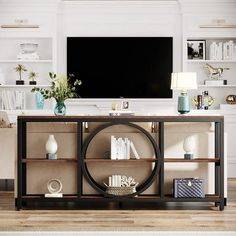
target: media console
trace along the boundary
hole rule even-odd
[[[52,206],[58,203],[72,202],[78,205],[91,202],[95,203],[108,202],[117,202],[122,203],[129,202],[138,205],[142,203],[189,202],[212,202],[222,210],[224,209],[224,126],[224,120],[223,116],[183,116],[176,115],[172,116],[125,116],[121,117],[101,116],[18,116],[18,128],[17,141],[18,150],[17,153],[18,157],[17,166],[17,186],[16,207],[18,211],[30,203],[46,203]],[[187,160],[180,158],[166,157],[164,154],[165,123],[179,123],[181,122],[187,123],[202,122],[214,122],[214,139],[215,145],[214,156],[210,157],[197,157],[192,160]],[[154,156],[146,157],[140,157],[140,159],[118,160],[112,160],[106,157],[87,158],[87,152],[89,147],[99,133],[106,129],[118,125],[127,126],[137,130],[148,140],[153,150]],[[164,191],[165,187],[164,181],[165,163],[172,163],[200,163],[204,164],[213,163],[215,170],[215,194],[209,194],[202,198],[174,198],[173,195],[165,195]],[[46,123],[48,122],[53,124],[58,123],[65,124],[72,123],[76,125],[76,158],[63,158],[61,157],[56,160],[49,160],[44,156],[37,157],[31,156],[27,153],[28,147],[27,147],[29,139],[27,130],[30,124],[40,123]],[[42,167],[56,164],[61,165],[63,168],[67,165],[73,165],[76,172],[76,193],[64,194],[62,198],[45,198],[43,194],[32,194],[27,192],[27,187],[32,178],[28,178],[27,171],[29,165],[34,165],[39,163]],[[106,187],[91,174],[89,166],[91,164],[96,166],[103,165],[112,165],[110,166],[131,164],[133,169],[137,165],[150,165],[150,173],[138,186],[135,193],[121,196],[111,195],[106,192]],[[139,125],[146,122],[155,124],[157,128],[157,138],[154,138],[148,130]],[[83,181],[84,177],[97,194],[85,194],[83,188]],[[84,129],[85,122],[98,125],[89,134],[85,134]],[[145,194],[144,191],[148,189],[155,181],[158,183],[154,186],[157,190],[155,194]],[[43,176],[43,168],[41,171]]]

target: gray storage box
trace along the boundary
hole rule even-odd
[[[204,188],[204,181],[203,179],[185,178],[177,178],[173,180],[174,192],[174,197],[177,198],[203,198],[205,197]]]

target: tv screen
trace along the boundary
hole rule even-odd
[[[172,37],[67,37],[67,74],[75,74],[75,78],[82,80],[82,84],[78,89],[77,93],[82,98],[172,98],[172,92],[170,88],[172,68],[172,54],[173,50],[172,41]]]

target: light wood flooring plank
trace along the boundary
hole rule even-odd
[[[12,192],[0,192],[0,230],[15,231],[19,230],[22,231],[39,230],[48,231],[81,231],[85,230],[89,231],[100,230],[104,231],[115,230],[128,230],[132,231],[136,230],[159,231],[159,230],[170,231],[176,230],[179,231],[190,231],[194,230],[201,231],[220,231],[224,230],[231,231],[236,231],[236,179],[232,179],[228,181],[229,189],[228,196],[228,204],[223,211],[219,211],[213,204],[203,203],[199,207],[199,204],[185,204],[181,203],[175,204],[171,204],[159,207],[158,206],[153,209],[148,205],[140,210],[126,210],[124,209],[114,210],[35,210],[31,209],[15,211],[14,202],[14,197]]]

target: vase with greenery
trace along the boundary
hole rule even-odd
[[[29,81],[30,79],[29,84],[32,85],[36,85],[37,84],[36,80],[35,80],[38,75],[39,74],[33,71],[31,71],[28,75]]]
[[[57,115],[65,115],[66,113],[65,99],[71,98],[78,97],[76,90],[77,86],[81,85],[81,80],[75,79],[74,80],[74,75],[68,75],[70,76],[64,75],[58,75],[54,73],[50,72],[49,75],[51,84],[50,89],[40,88],[35,87],[30,91],[34,92],[38,92],[41,93],[44,98],[44,99],[48,99],[53,98],[56,100],[56,105],[54,109],[54,114]],[[73,78],[73,82],[72,84],[72,80]]]
[[[27,71],[27,70],[24,65],[20,64],[18,64],[17,67],[14,68],[15,71],[19,73],[19,80],[16,80],[16,85],[24,85],[24,80],[22,80],[22,73],[26,71]]]

